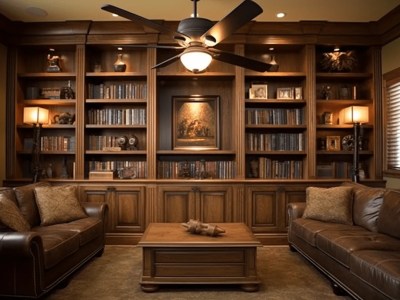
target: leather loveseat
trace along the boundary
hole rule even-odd
[[[55,287],[61,287],[66,285],[71,274],[94,256],[100,256],[103,252],[105,241],[105,219],[108,205],[99,203],[80,203],[77,197],[76,186],[51,186],[46,183],[37,183],[14,188],[1,188],[0,195],[0,298],[18,297],[23,298],[38,298],[45,294]]]
[[[345,183],[341,186],[328,189],[308,187],[306,193],[306,202],[292,203],[288,204],[289,224],[288,239],[291,250],[297,251],[301,254],[331,279],[335,294],[344,291],[356,299],[400,299],[400,192],[378,188],[367,187],[361,184]],[[345,198],[350,196],[350,200],[341,201]]]

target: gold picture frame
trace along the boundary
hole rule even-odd
[[[173,96],[173,112],[172,141],[174,150],[218,150],[219,148],[220,131],[219,107],[220,97],[218,96]]]
[[[340,151],[341,149],[341,137],[339,136],[327,136],[326,139],[326,147],[327,151]]]
[[[291,100],[289,99],[294,99],[294,89],[290,87],[288,88],[277,88],[277,99],[286,100],[284,99]]]

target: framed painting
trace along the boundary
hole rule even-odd
[[[219,149],[219,139],[220,131],[219,106],[220,99],[219,96],[173,96],[173,111],[172,142],[174,150],[180,150],[184,149],[189,150],[215,150]]]

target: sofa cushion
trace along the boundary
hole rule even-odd
[[[400,240],[391,237],[386,235],[369,231],[364,229],[360,230],[356,230],[357,226],[352,226],[355,228],[346,231],[328,230],[319,232],[316,238],[316,247],[343,265],[349,268],[351,254],[355,251],[360,250],[384,250],[391,251],[393,250],[400,251]]]
[[[333,223],[324,222],[316,220],[301,218],[299,218],[292,221],[291,226],[291,233],[296,235],[305,241],[309,244],[315,247],[316,245],[316,238],[317,234],[323,231],[328,230],[340,230],[345,231],[354,230],[358,230],[362,231],[363,229],[361,227],[343,224]]]
[[[313,219],[322,221],[346,224],[352,224],[352,188],[345,186],[339,186],[337,187],[328,188],[310,187],[306,188],[306,207],[303,216],[305,218]]]
[[[50,183],[40,182],[36,183],[13,188],[16,196],[19,208],[22,214],[29,223],[31,227],[36,226],[40,224],[40,218],[38,210],[35,199],[34,190],[35,187],[50,186]]]
[[[41,225],[45,226],[55,224],[68,222],[87,217],[85,212],[76,196],[76,186],[70,185],[63,185],[59,186],[37,187],[35,189],[36,200],[41,220]]]
[[[21,232],[30,230],[30,226],[29,224],[21,213],[16,204],[11,200],[3,194],[0,193],[0,221],[5,225],[13,230]]]
[[[380,210],[378,221],[378,231],[392,236],[400,239],[400,192],[392,191],[394,190],[389,190],[384,194],[384,198],[383,203]]]
[[[400,252],[398,251],[363,250],[354,252],[350,259],[350,271],[355,275],[364,281],[380,290],[390,299],[400,299]]]
[[[100,219],[91,217],[81,219],[77,220],[68,223],[64,223],[47,226],[37,227],[36,226],[34,230],[37,232],[48,231],[52,229],[60,231],[73,231],[79,234],[79,238],[81,246],[85,244],[102,235],[103,235],[103,223]]]
[[[342,185],[353,187],[354,194],[353,207],[353,221],[355,225],[361,226],[371,231],[376,232],[378,231],[377,226],[378,217],[381,206],[383,202],[383,196],[385,192],[385,188],[374,188],[363,185],[358,183],[351,182],[347,182]]]

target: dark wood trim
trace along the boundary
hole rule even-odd
[[[317,21],[283,22],[250,22],[244,26],[235,34],[224,41],[223,44],[240,43],[277,44],[323,44],[372,45],[384,45],[400,36],[400,5],[376,22],[339,22]],[[153,30],[147,29],[132,22],[118,21],[95,22],[91,21],[39,22],[26,23],[11,21],[0,15],[0,31],[4,32],[1,38],[9,43],[21,45],[28,44],[65,44],[73,42],[76,44],[89,43],[132,44],[160,43],[161,44],[174,42],[172,38],[158,33]],[[178,22],[162,20],[158,22],[173,29],[177,27]]]

